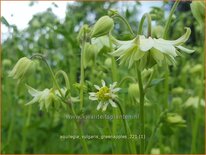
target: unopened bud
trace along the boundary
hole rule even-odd
[[[84,58],[84,68],[88,67],[88,66],[94,62],[97,49],[98,48],[94,45],[87,43],[85,43],[84,52],[83,50],[84,54],[83,52]]]
[[[28,57],[24,57],[20,59],[19,60],[16,64],[12,70],[9,74],[9,77],[14,77],[12,78],[21,80],[25,77],[30,73],[31,73],[31,70],[32,72],[35,66],[35,62],[30,59],[26,58]]]
[[[93,28],[93,30],[91,36],[92,37],[99,37],[107,34],[111,31],[114,26],[114,22],[113,19],[108,16],[104,16],[100,18],[96,23]]]

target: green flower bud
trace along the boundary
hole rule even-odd
[[[14,77],[12,78],[17,79],[21,80],[25,77],[31,73],[31,71],[33,71],[35,66],[35,62],[30,59],[26,58],[28,57],[24,57],[20,59],[19,60],[16,64],[12,70],[9,74],[9,77]]]
[[[84,68],[89,67],[87,66],[92,65],[95,60],[96,53],[97,51],[97,47],[94,45],[87,43],[85,43],[84,51],[82,52],[84,52],[83,55],[84,62],[83,60],[84,64]]]
[[[104,63],[106,67],[107,66],[109,69],[112,65],[112,59],[111,58],[107,58]]]
[[[11,64],[11,60],[7,59],[4,59],[2,62],[2,64],[4,67],[11,66],[12,62]]]
[[[174,107],[181,105],[183,103],[182,98],[178,97],[174,97],[172,100],[172,105],[174,105]]]
[[[93,30],[91,36],[92,37],[99,37],[107,34],[113,29],[114,25],[113,19],[108,16],[104,16],[100,18],[96,23],[93,28]]]
[[[184,89],[181,87],[177,87],[173,89],[172,88],[172,93],[176,95],[178,95],[184,93]]]
[[[139,99],[139,87],[138,83],[133,83],[129,85],[128,92],[129,96],[132,100],[136,100]]]
[[[158,148],[152,148],[151,150],[151,154],[160,154],[160,149]]]
[[[191,68],[190,73],[193,74],[198,73],[202,71],[203,67],[201,64],[199,64],[195,65],[195,66]]]
[[[77,38],[77,40],[81,45],[86,39],[87,41],[87,34],[90,33],[90,29],[88,25],[84,24],[86,25],[83,25],[79,31]]]
[[[163,27],[158,25],[159,26],[155,26],[152,30],[152,36],[156,38],[161,38],[162,34],[163,36],[164,28]]]
[[[205,16],[205,5],[204,1],[192,1],[191,5],[190,3],[191,10],[193,15],[200,25],[203,25],[204,24]]]
[[[176,113],[167,113],[167,115],[165,121],[167,123],[175,125],[177,127],[185,127],[185,125],[186,121],[182,118],[183,117]]]

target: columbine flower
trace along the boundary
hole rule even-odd
[[[59,92],[58,91],[53,89],[49,89],[47,88],[42,91],[39,91],[27,85],[26,84],[29,94],[34,97],[31,101],[26,104],[27,105],[33,104],[38,102],[40,107],[40,110],[43,110],[45,108],[48,112],[48,110],[50,106],[55,106],[53,107],[58,108],[61,106],[59,105],[65,106],[61,101],[61,99],[57,96],[59,96]],[[65,89],[61,89],[64,95],[66,92],[66,90]]]
[[[35,65],[35,62],[30,59],[26,58],[28,57],[24,57],[18,60],[18,61],[12,70],[9,74],[9,77],[14,77],[12,78],[17,79],[21,80],[33,70]]]
[[[97,107],[97,110],[102,109],[102,111],[105,111],[106,110],[108,105],[111,104],[112,107],[117,107],[116,103],[114,101],[118,96],[115,94],[121,89],[119,88],[115,88],[115,87],[117,83],[118,82],[115,82],[108,87],[106,86],[105,81],[102,80],[102,87],[100,87],[96,85],[93,86],[99,91],[95,92],[90,92],[89,95],[90,93],[89,99],[91,100],[95,100],[99,101],[99,103]]]
[[[163,38],[156,39],[151,37],[147,38],[145,36],[141,35],[140,35],[136,38],[132,40],[126,41],[119,41],[113,38],[114,44],[116,44],[118,48],[111,54],[114,56],[118,56],[120,60],[120,64],[127,64],[129,68],[135,63],[136,61],[140,69],[149,68],[156,64],[163,65],[161,64],[165,63],[169,65],[175,65],[175,60],[174,58],[181,53],[177,50],[180,50],[186,53],[190,53],[194,52],[194,50],[190,50],[182,46],[181,45],[187,41],[192,31],[188,28],[186,28],[186,33],[182,36],[176,40],[171,41],[162,39]]]

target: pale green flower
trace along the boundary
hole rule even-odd
[[[194,52],[194,50],[190,50],[182,46],[181,45],[187,41],[192,31],[188,28],[186,28],[186,33],[182,36],[176,40],[165,40],[161,38],[158,39],[149,37],[149,38],[144,37],[146,36],[140,35],[136,38],[132,40],[126,41],[120,41],[113,38],[114,45],[115,43],[117,47],[117,48],[113,53],[112,51],[112,55],[115,56],[120,57],[117,59],[120,59],[120,64],[124,64],[128,65],[129,69],[134,63],[135,62],[137,62],[138,66],[140,69],[149,68],[156,64],[161,65],[165,63],[169,65],[175,65],[175,57],[179,55],[181,53],[178,51],[182,51],[186,53],[190,53]]]
[[[58,108],[62,105],[64,108],[65,106],[66,105],[62,102],[61,101],[60,97],[59,99],[60,94],[57,90],[51,89],[49,89],[47,88],[42,91],[39,91],[27,85],[26,84],[29,94],[34,98],[31,101],[26,104],[26,105],[30,105],[35,103],[39,103],[40,110],[46,109],[48,112],[49,107],[52,106],[56,108]],[[64,95],[66,93],[66,89],[61,89]]]
[[[185,103],[184,103],[183,107],[187,108],[191,107],[195,109],[198,108],[198,104],[199,105],[204,108],[205,107],[205,103],[204,99],[199,99],[199,97],[189,97]]]
[[[118,82],[114,82],[114,83],[109,85],[109,87],[106,86],[105,81],[102,80],[102,87],[100,87],[96,85],[94,85],[95,87],[98,91],[96,92],[92,92],[88,93],[90,94],[89,98],[90,100],[94,100],[95,102],[95,100],[99,101],[99,103],[97,107],[97,110],[103,109],[101,110],[104,111],[106,110],[108,105],[111,104],[112,107],[116,108],[117,106],[114,100],[118,97],[116,94],[120,89],[121,88],[115,88],[115,87],[117,83]]]
[[[35,62],[30,59],[26,58],[28,57],[24,57],[18,60],[18,61],[12,70],[9,74],[9,77],[14,77],[12,78],[17,79],[21,80],[25,77],[34,69],[35,63]]]

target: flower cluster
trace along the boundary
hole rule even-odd
[[[113,41],[117,48],[113,53],[112,51],[112,55],[115,56],[120,57],[117,59],[120,59],[120,64],[127,64],[129,69],[136,61],[139,67],[142,71],[144,68],[149,68],[156,64],[160,65],[164,65],[162,64],[165,63],[169,65],[175,65],[175,59],[174,59],[179,53],[180,55],[179,50],[184,52],[187,53],[191,53],[195,51],[186,48],[182,46],[181,45],[187,41],[192,31],[188,28],[186,28],[186,33],[182,36],[176,40],[165,40],[161,38],[157,39],[151,37],[147,38],[143,35],[138,35],[135,39],[127,41],[120,41],[113,38]]]

